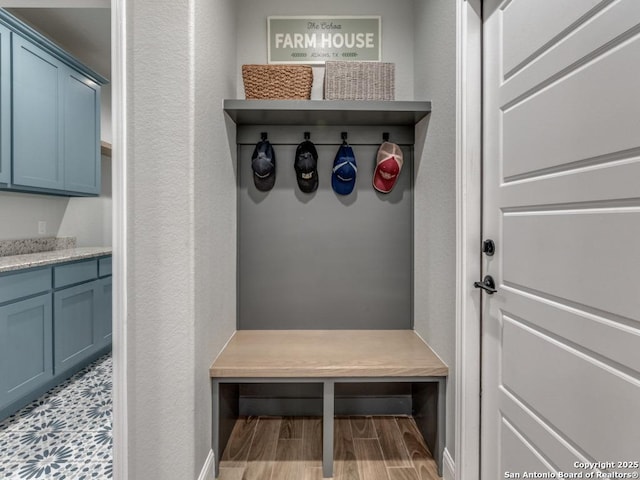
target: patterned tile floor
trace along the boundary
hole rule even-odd
[[[112,479],[112,360],[110,354],[102,357],[63,383],[0,423],[0,480],[24,479],[67,480]]]

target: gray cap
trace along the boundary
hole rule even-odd
[[[275,153],[272,146],[268,140],[263,140],[257,143],[252,156],[252,165],[254,183],[257,189],[261,191],[268,191],[272,189],[275,183],[276,175],[276,164]]]

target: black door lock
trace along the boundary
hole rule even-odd
[[[482,282],[474,282],[474,287],[482,289],[486,291],[489,295],[496,293],[497,291],[494,280],[490,275],[486,275]]]
[[[487,256],[493,256],[495,252],[495,244],[493,240],[489,239],[483,241],[482,250]]]

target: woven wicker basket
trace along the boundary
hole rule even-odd
[[[242,73],[246,99],[310,99],[313,80],[313,72],[311,66],[301,65],[242,65]]]
[[[325,70],[324,87],[324,99],[329,100],[395,100],[395,67],[394,63],[372,62],[338,62],[327,61]]]

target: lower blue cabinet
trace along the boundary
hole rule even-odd
[[[52,345],[53,340],[52,325],[51,292],[0,307],[0,407],[11,403],[17,400],[46,383],[53,378]]]
[[[112,276],[100,279],[97,281],[98,289],[98,311],[96,317],[96,328],[98,332],[98,348],[112,344]]]
[[[55,333],[54,342],[54,369],[56,375],[63,371],[76,365],[97,351],[99,338],[96,326],[96,317],[98,310],[98,281],[87,283],[59,290],[54,292],[54,329]]]
[[[92,361],[109,350],[112,336],[112,280],[110,266],[111,256],[94,259],[88,259],[45,267],[31,268],[0,274],[0,420],[13,413],[78,371]]]

